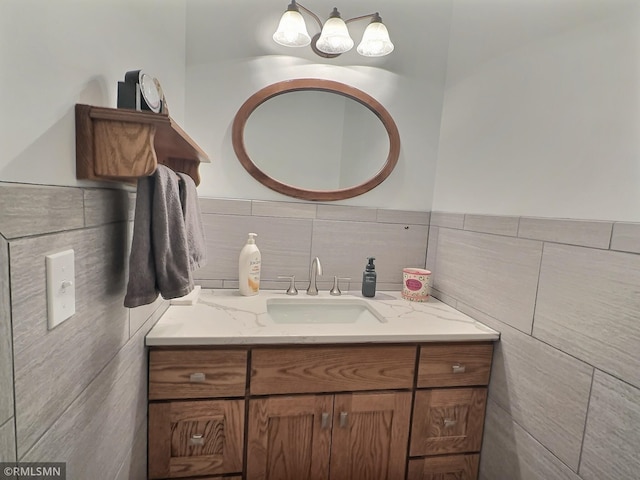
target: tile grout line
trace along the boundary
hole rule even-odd
[[[582,458],[584,451],[584,445],[589,415],[590,407],[593,391],[593,387],[595,379],[596,368],[593,366],[591,381],[587,403],[586,407],[584,424],[581,442],[580,451],[578,458],[578,463],[576,472],[579,476],[582,462]]]
[[[535,320],[539,293],[540,287],[541,274],[544,255],[545,246],[546,242],[542,242],[542,246],[541,250],[540,261],[538,267],[536,287],[534,298],[534,302],[532,315],[531,322],[531,327],[529,335],[533,337],[533,335]]]
[[[610,235],[609,239],[608,250],[612,250],[613,236],[615,226],[616,222],[612,222],[611,227]]]
[[[17,415],[16,381],[15,354],[13,344],[13,334],[14,330],[13,323],[13,307],[12,296],[13,294],[11,286],[12,282],[11,277],[11,255],[10,242],[6,240],[7,258],[7,269],[8,291],[8,298],[9,306],[8,310],[9,318],[8,317],[10,331],[9,336],[12,377],[12,383],[11,390],[13,398],[13,437],[14,455],[15,461],[18,461]]]

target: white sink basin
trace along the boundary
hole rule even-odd
[[[273,321],[280,324],[334,324],[357,323],[383,323],[386,321],[379,314],[364,301],[356,298],[352,299],[344,299],[322,298],[317,299],[291,298],[276,298],[267,300],[267,312]]]

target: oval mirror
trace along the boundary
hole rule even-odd
[[[398,130],[390,114],[377,100],[360,90],[338,82],[319,79],[297,79],[272,84],[255,93],[239,109],[233,122],[232,139],[234,150],[243,167],[258,181],[270,188],[286,195],[307,200],[339,200],[353,197],[369,191],[387,178],[398,161],[400,146]]]

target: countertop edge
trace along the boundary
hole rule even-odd
[[[147,347],[157,346],[246,346],[277,345],[306,345],[329,344],[383,344],[408,343],[468,342],[496,341],[500,338],[499,334],[488,333],[486,334],[457,334],[435,335],[414,335],[386,336],[382,338],[374,338],[370,336],[351,336],[345,335],[329,337],[325,336],[304,337],[284,336],[265,336],[217,338],[205,337],[161,338],[155,337],[144,340]]]

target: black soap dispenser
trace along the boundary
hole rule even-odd
[[[377,275],[375,271],[374,257],[368,257],[368,262],[363,273],[362,286],[362,295],[365,297],[374,297],[376,289],[376,279]]]

